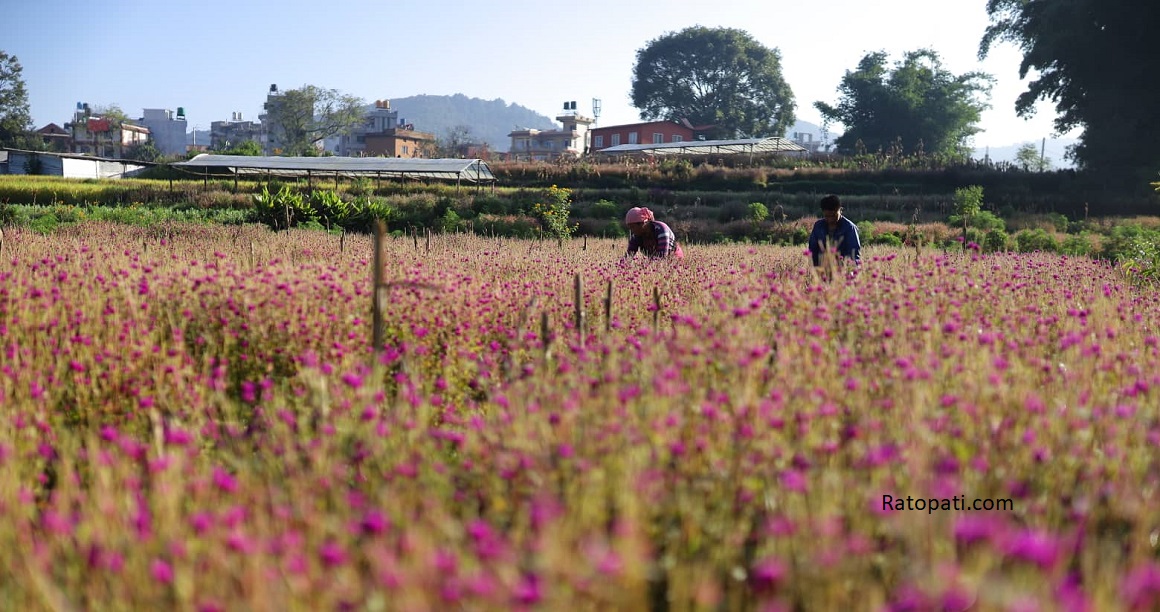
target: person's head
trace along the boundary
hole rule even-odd
[[[645,236],[651,227],[651,223],[654,217],[652,211],[644,207],[636,207],[629,210],[626,215],[625,222],[630,232],[635,236]]]
[[[842,205],[838,196],[830,194],[821,199],[820,205],[824,219],[826,220],[828,224],[833,225],[837,223],[841,216]]]

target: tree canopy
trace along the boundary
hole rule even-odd
[[[980,43],[979,56],[983,59],[997,42],[1014,43],[1023,53],[1019,76],[1035,75],[1028,83],[1028,88],[1016,100],[1016,112],[1023,117],[1034,115],[1036,101],[1053,100],[1057,114],[1053,125],[1060,134],[1082,127],[1079,142],[1069,154],[1080,168],[1143,180],[1160,170],[1160,81],[1155,73],[1160,51],[1155,39],[1160,32],[1160,3],[1131,0],[1071,0],[1064,2],[1013,0],[988,0],[986,9],[991,21]]]
[[[695,26],[654,39],[638,51],[631,91],[632,102],[645,120],[687,120],[696,125],[714,125],[714,135],[721,137],[748,137],[781,136],[794,120],[795,105],[792,90],[782,76],[779,50],[765,47],[745,32],[737,29]]]
[[[296,156],[318,154],[316,144],[328,137],[351,130],[365,120],[364,101],[356,96],[344,94],[336,90],[306,85],[301,88],[284,91],[267,109],[267,120],[271,126],[272,141],[281,155]]]
[[[16,57],[0,50],[0,146],[25,147],[29,139],[29,132],[33,130],[29,101],[22,74],[22,67]]]
[[[980,130],[977,126],[985,109],[993,78],[977,71],[956,76],[944,68],[937,52],[927,49],[909,52],[891,68],[887,66],[887,55],[882,51],[866,54],[853,72],[847,71],[838,88],[840,99],[836,106],[820,101],[814,104],[827,123],[836,122],[846,126],[846,131],[834,141],[839,152],[854,153],[863,147],[869,151],[898,149],[900,143],[903,152],[920,152],[962,157],[969,153],[968,139]]]

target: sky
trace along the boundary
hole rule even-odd
[[[141,117],[145,108],[185,109],[189,127],[208,130],[212,121],[229,120],[235,112],[256,121],[271,83],[284,90],[312,84],[372,101],[424,94],[467,96],[518,104],[553,118],[562,111],[564,101],[576,100],[579,113],[592,116],[593,99],[601,100],[600,126],[639,122],[630,94],[636,52],[658,37],[693,26],[738,28],[780,54],[783,76],[795,95],[797,119],[822,124],[813,102],[837,103],[840,80],[869,52],[886,51],[892,64],[909,51],[927,47],[939,53],[944,67],[956,75],[979,70],[997,79],[973,146],[996,147],[1038,142],[1053,135],[1054,108],[1043,102],[1032,119],[1017,117],[1014,100],[1027,87],[1018,74],[1021,52],[1008,42],[995,47],[984,62],[977,59],[978,44],[988,23],[984,0],[815,0],[809,3],[766,0],[587,0],[575,2],[532,0],[455,1],[451,0],[203,0],[185,1],[105,0],[85,4],[69,0],[0,0],[0,48],[21,61],[35,127],[70,121],[77,102],[120,107],[131,118]]]

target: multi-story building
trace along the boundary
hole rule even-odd
[[[186,154],[186,119],[183,107],[178,107],[175,114],[172,109],[143,109],[143,116],[138,122],[149,129],[154,145],[163,156],[180,156]]]
[[[365,147],[362,153],[366,156],[376,156],[410,158],[422,158],[431,157],[435,147],[436,138],[434,134],[414,130],[413,124],[406,124],[396,128],[389,128],[378,133],[366,133],[365,138]]]
[[[367,135],[383,135],[389,130],[404,127],[400,121],[398,111],[391,109],[390,100],[376,100],[373,107],[367,111],[363,125],[354,128],[351,132],[340,134],[328,140],[327,150],[333,151],[336,155],[343,156],[358,157],[368,155],[366,141]]]
[[[70,131],[72,139],[72,152],[108,158],[124,158],[132,148],[148,142],[151,133],[148,128],[110,118],[92,115],[89,105],[78,103],[73,121],[64,126]]]
[[[694,126],[687,120],[674,121],[666,120],[594,128],[591,133],[592,143],[590,152],[596,152],[610,147],[631,144],[658,144],[684,142],[702,139],[710,126]]]
[[[269,121],[270,116],[276,113],[284,102],[284,94],[279,92],[276,84],[271,84],[268,92],[266,101],[263,105],[264,112],[259,115],[259,121],[263,129],[261,143],[265,155],[281,155],[285,146],[286,138],[282,126]]]
[[[516,130],[509,133],[511,140],[509,155],[510,159],[545,161],[554,159],[567,155],[582,155],[588,152],[591,145],[590,137],[590,127],[595,121],[591,118],[583,116],[576,112],[576,101],[564,102],[565,110],[555,119],[563,125],[562,129],[545,130],[531,129]]]
[[[213,150],[227,150],[247,141],[253,141],[264,147],[265,143],[265,130],[263,124],[251,121],[244,121],[241,112],[233,112],[229,121],[217,121],[211,122],[210,138],[209,147]]]

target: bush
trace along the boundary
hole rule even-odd
[[[533,205],[533,212],[540,221],[545,232],[554,238],[568,238],[578,229],[575,224],[569,224],[569,220],[571,208],[571,190],[553,185],[543,192],[542,200]]]
[[[903,246],[903,240],[898,235],[891,233],[883,233],[881,234],[872,235],[866,242],[867,244],[891,246],[894,247],[899,247]]]
[[[985,252],[1001,252],[1008,250],[1009,236],[1003,229],[991,229],[985,234],[982,245]]]
[[[472,207],[475,212],[481,215],[485,214],[490,215],[503,215],[511,213],[511,206],[509,201],[493,196],[478,196],[473,199]]]
[[[1088,232],[1080,232],[1082,233],[1069,235],[1060,246],[1060,252],[1068,255],[1079,256],[1090,256],[1095,250]]]
[[[992,230],[1006,231],[1006,224],[1004,220],[995,214],[989,211],[980,211],[968,217],[968,227],[974,228],[984,232],[988,232]],[[948,224],[954,227],[962,227],[963,220],[961,215],[956,214],[949,217]]]
[[[747,207],[747,219],[752,222],[759,224],[767,219],[769,215],[769,211],[765,204],[758,202],[752,202]]]
[[[598,219],[612,219],[619,220],[621,213],[621,207],[615,202],[605,199],[601,199],[591,206],[589,210],[591,217]]]
[[[1060,246],[1054,236],[1041,228],[1021,230],[1014,235],[1017,251],[1025,253],[1038,251],[1051,252],[1057,252]]]

